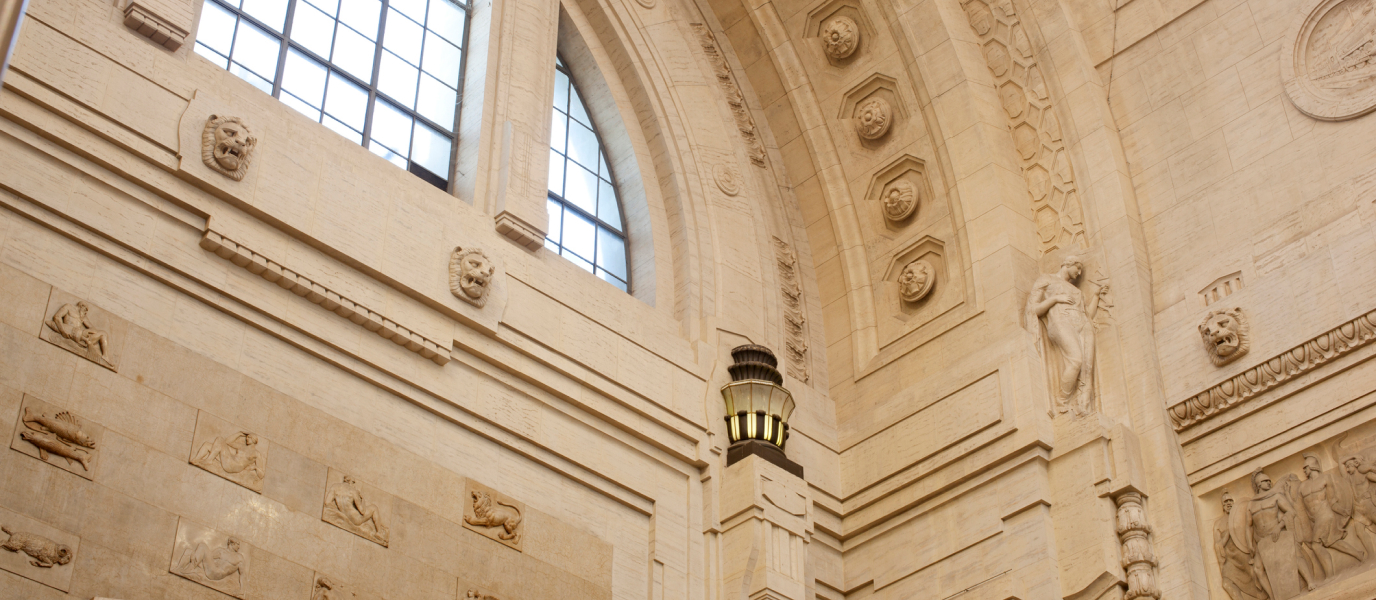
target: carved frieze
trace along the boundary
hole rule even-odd
[[[913,303],[923,300],[931,291],[936,282],[936,271],[928,261],[918,259],[905,265],[899,276],[899,292],[903,301]]]
[[[78,537],[22,515],[0,508],[0,569],[63,591],[68,591],[73,575],[74,561],[78,553],[80,541]]]
[[[1282,77],[1286,95],[1298,110],[1315,119],[1334,121],[1355,118],[1376,109],[1376,0],[1311,0],[1304,3],[1297,20],[1284,39],[1281,57]]]
[[[746,146],[751,161],[755,166],[763,168],[767,166],[765,150],[754,123],[752,115],[729,64],[717,43],[710,29],[703,23],[690,24],[698,38],[699,44],[712,66],[719,87],[725,95],[736,123],[738,132]]]
[[[1072,410],[1079,416],[1095,410],[1094,368],[1096,360],[1094,320],[1109,290],[1108,284],[1101,282],[1089,282],[1095,288],[1093,294],[1086,298],[1080,287],[1085,265],[1079,257],[1072,255],[1065,258],[1056,272],[1040,276],[1035,282],[1026,303],[1025,322],[1041,336],[1040,349],[1047,365],[1056,414],[1062,414]]]
[[[1147,522],[1142,496],[1138,492],[1128,491],[1114,499],[1118,507],[1116,518],[1116,528],[1121,544],[1122,564],[1127,576],[1128,588],[1124,595],[1124,600],[1133,600],[1141,598],[1161,599],[1161,593],[1156,580],[1156,569],[1158,565],[1150,539],[1151,529]]]
[[[87,479],[94,479],[99,458],[104,427],[82,418],[71,412],[49,404],[32,396],[24,395],[19,421],[16,425],[11,448]]]
[[[385,547],[389,545],[390,531],[388,525],[390,521],[392,500],[391,496],[360,483],[353,477],[331,468],[328,472],[328,483],[322,513],[322,520],[335,526]]]
[[[829,58],[837,60],[848,58],[854,53],[860,42],[861,33],[858,24],[852,19],[843,15],[838,15],[826,21],[821,30],[821,36],[825,53]]]
[[[451,294],[479,308],[483,307],[487,301],[495,271],[495,265],[483,250],[471,246],[467,248],[455,247],[451,254],[449,265],[449,275]]]
[[[116,336],[123,333],[123,322],[88,302],[71,298],[67,294],[55,291],[49,304],[40,337],[46,341],[113,371],[117,371],[119,359]],[[118,334],[113,330],[116,324],[120,325]]]
[[[208,167],[235,181],[243,180],[252,161],[254,152],[258,141],[239,117],[230,116],[210,115],[206,122],[202,136],[202,156],[204,164]]]
[[[169,572],[238,599],[245,597],[250,569],[250,552],[248,546],[238,539],[191,522],[183,518],[179,520]]]
[[[463,523],[464,527],[521,552],[524,529],[524,505],[512,499],[470,479],[467,483],[467,495],[465,503]]]
[[[440,365],[446,364],[450,361],[449,346],[430,339],[278,263],[212,230],[207,230],[201,239],[200,246],[274,283],[387,339]]]
[[[1329,361],[1344,355],[1376,339],[1376,310],[1360,316],[1242,372],[1188,399],[1172,405],[1168,410],[1174,429],[1180,431],[1242,404],[1254,396],[1300,376]]]
[[[1250,345],[1248,324],[1240,308],[1213,310],[1206,314],[1198,329],[1207,352],[1214,365],[1221,366],[1229,363],[1246,354]]]
[[[790,245],[777,237],[773,237],[777,268],[780,279],[780,289],[784,311],[785,350],[787,371],[790,377],[806,383],[810,378],[807,356],[808,348],[808,335],[805,305],[796,255]]]
[[[1011,3],[1006,0],[966,0],[963,4],[969,22],[980,39],[987,64],[995,80],[999,100],[1005,112],[1015,148],[1022,162],[1023,173],[1031,196],[1035,224],[1043,254],[1058,249],[1086,247],[1086,237],[1081,203],[1074,173],[1043,75],[1023,26]]]
[[[237,428],[201,410],[198,415],[189,463],[261,494],[267,470],[268,442],[251,432]]]

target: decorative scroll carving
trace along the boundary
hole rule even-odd
[[[883,137],[889,132],[892,122],[892,108],[887,100],[881,97],[875,96],[863,102],[857,107],[855,117],[857,135],[866,140],[876,140]]]
[[[1168,410],[1174,429],[1180,431],[1235,407],[1257,395],[1295,378],[1329,361],[1344,355],[1376,339],[1376,310],[1360,316],[1234,376],[1188,399],[1171,406]]]
[[[728,196],[736,197],[740,192],[743,184],[740,173],[733,166],[722,164],[718,164],[713,167],[713,174],[715,182],[720,190]]]
[[[249,129],[240,118],[231,116],[212,115],[207,119],[202,136],[202,154],[204,165],[236,181],[243,181],[251,162],[258,140],[251,134]]]
[[[468,491],[463,522],[464,527],[520,551],[524,532],[524,508],[521,504],[474,481],[468,480]]]
[[[71,412],[59,409],[30,396],[25,396],[20,421],[17,425],[11,447],[38,459],[88,479],[93,479],[99,452],[99,441],[102,436],[104,428],[96,424],[87,422]]]
[[[882,199],[884,217],[890,221],[897,222],[904,220],[916,212],[921,198],[921,193],[919,187],[907,179],[898,179],[887,186],[883,193]]]
[[[245,598],[249,568],[249,553],[240,540],[201,526],[192,524],[183,519],[179,523],[169,572],[234,597]]]
[[[233,429],[228,423],[223,423],[207,413],[199,412],[190,463],[221,477],[257,492],[262,492],[267,466],[267,443],[251,432]]]
[[[861,35],[859,27],[853,19],[842,15],[830,19],[823,27],[821,33],[824,51],[828,57],[838,60],[847,58],[853,54],[858,47]]]
[[[752,115],[729,64],[720,49],[710,29],[702,23],[693,23],[692,28],[697,36],[701,47],[711,63],[719,86],[726,96],[737,125],[738,133],[746,144],[752,164],[762,168],[767,167],[765,150],[755,126]]]
[[[1115,498],[1118,507],[1116,530],[1122,546],[1122,563],[1127,575],[1128,587],[1123,600],[1133,600],[1139,598],[1150,598],[1158,600],[1162,597],[1157,584],[1155,571],[1157,563],[1149,537],[1151,529],[1147,522],[1141,494],[1129,491]]]
[[[936,280],[936,271],[926,260],[916,260],[907,264],[903,269],[898,280],[900,295],[905,302],[914,303],[921,301],[931,292]]]
[[[482,249],[455,247],[451,255],[449,266],[450,289],[453,295],[481,309],[485,305],[495,271],[495,266]]]
[[[329,475],[332,482],[327,488],[322,514],[322,520],[349,532],[374,542],[385,547],[389,545],[389,530],[385,522],[386,518],[370,493],[366,498],[364,491],[356,479],[348,475],[340,474],[336,477],[337,472],[331,469]]]
[[[82,300],[73,304],[63,304],[45,322],[46,329],[44,339],[113,371],[117,371],[110,332],[104,328],[96,328],[96,318],[91,313],[91,306]]]
[[[72,548],[64,544],[60,544],[40,535],[14,530],[7,526],[0,524],[0,530],[9,536],[5,542],[0,544],[0,548],[11,552],[22,553],[30,557],[29,564],[36,567],[45,568],[69,564],[75,556]]]
[[[780,238],[773,237],[776,261],[780,279],[784,311],[785,348],[787,371],[790,377],[806,383],[810,378],[807,357],[807,323],[796,257],[790,246]]]
[[[1282,75],[1286,95],[1301,112],[1316,119],[1333,121],[1355,118],[1376,109],[1376,3],[1371,0],[1319,0],[1309,2],[1305,16],[1291,28],[1281,55]]]
[[[448,364],[450,358],[448,346],[427,338],[364,306],[353,301],[214,231],[207,230],[200,243],[201,247],[235,263],[262,277],[368,329],[387,339],[440,365]]]
[[[155,11],[139,2],[131,2],[124,10],[124,24],[132,30],[169,50],[174,51],[180,48],[185,42],[188,33],[184,28],[180,27],[157,15]]]
[[[1081,205],[1074,176],[1058,121],[1051,104],[1046,84],[1022,25],[1010,2],[995,0],[993,9],[985,0],[968,0],[963,3],[969,22],[982,41],[987,64],[995,78],[1000,101],[1007,116],[1015,147],[1022,161],[1023,173],[1027,182],[1042,252],[1075,247],[1086,248],[1086,236]]]
[[[1087,301],[1077,284],[1082,276],[1084,267],[1080,258],[1072,255],[1065,258],[1057,272],[1040,276],[1036,281],[1027,301],[1025,318],[1028,326],[1045,331],[1042,345],[1053,384],[1054,403],[1057,413],[1064,413],[1073,409],[1078,416],[1092,411],[1094,398],[1095,332],[1094,320],[1109,290],[1108,284],[1100,282],[1092,282],[1098,289]]]
[[[1240,308],[1211,310],[1198,327],[1200,334],[1213,365],[1221,366],[1229,363],[1246,354],[1250,346],[1248,325]]]

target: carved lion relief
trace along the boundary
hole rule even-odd
[[[104,431],[103,427],[87,421],[70,412],[50,405],[26,394],[11,447],[16,450],[87,479],[93,479],[99,455],[100,441]]]
[[[520,551],[524,530],[524,508],[520,503],[469,479],[467,501],[465,506],[464,527]]]
[[[839,60],[851,56],[857,48],[860,40],[860,28],[854,20],[845,16],[836,16],[825,23],[822,29],[822,38],[824,51],[830,58]]]
[[[450,274],[450,289],[455,296],[481,309],[486,303],[495,271],[495,266],[483,250],[471,247],[467,248],[457,247],[452,252],[449,266]]]
[[[1240,308],[1212,310],[1208,313],[1198,327],[1204,345],[1212,362],[1217,366],[1223,366],[1246,354],[1249,348],[1249,328]]]
[[[935,270],[926,260],[916,260],[904,266],[898,281],[900,294],[903,300],[910,303],[915,303],[921,301],[932,291],[936,278]]]
[[[876,96],[864,101],[857,107],[855,115],[857,134],[864,140],[876,140],[883,137],[889,132],[892,121],[892,108],[888,101],[881,97]]]
[[[202,136],[202,157],[206,166],[236,181],[243,181],[251,162],[258,140],[251,133],[248,128],[239,117],[211,115],[207,120]]]
[[[1376,0],[1310,0],[1302,17],[1292,27],[1282,50],[1282,75],[1286,94],[1298,110],[1314,118],[1324,120],[1341,120],[1354,118],[1376,109]]]

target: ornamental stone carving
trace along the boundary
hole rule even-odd
[[[74,303],[65,303],[58,307],[45,322],[44,339],[50,342],[106,368],[117,371],[117,366],[113,346],[113,340],[108,329],[97,325],[99,321],[92,313],[92,307],[84,301],[78,301]]]
[[[740,193],[742,185],[741,174],[733,166],[722,164],[718,164],[713,167],[713,172],[714,180],[720,191],[729,196],[735,197]]]
[[[239,117],[211,115],[207,120],[202,135],[202,154],[204,165],[236,181],[242,181],[250,165],[258,141]]]
[[[932,291],[936,278],[935,270],[926,260],[915,260],[904,267],[899,278],[899,288],[901,297],[905,302],[914,303],[921,301]]]
[[[204,412],[199,412],[190,463],[221,477],[257,492],[261,493],[267,469],[267,443],[251,432],[235,429],[230,425]]]
[[[862,102],[856,109],[855,117],[857,134],[864,140],[876,140],[882,138],[889,132],[892,120],[892,108],[888,101],[881,97],[873,97]]]
[[[1312,0],[1305,3],[1301,18],[1291,28],[1282,48],[1281,63],[1283,83],[1286,94],[1297,109],[1315,119],[1336,121],[1354,118],[1376,109],[1376,0]]]
[[[1225,365],[1246,354],[1249,348],[1249,328],[1240,308],[1211,310],[1198,327],[1204,345],[1213,364],[1217,366]]]
[[[828,57],[838,60],[847,58],[853,54],[857,48],[860,40],[860,29],[853,19],[843,15],[834,17],[825,23],[821,31],[824,51]]]
[[[22,553],[29,557],[29,564],[35,567],[49,569],[55,566],[70,564],[74,556],[72,548],[64,544],[60,544],[40,535],[16,530],[4,525],[0,525],[0,531],[7,535],[8,539],[0,544],[0,548],[11,552]]]
[[[87,479],[93,479],[99,455],[100,440],[105,428],[89,422],[68,411],[50,405],[31,396],[25,396],[11,447],[23,453]]]
[[[912,182],[905,179],[899,179],[886,186],[882,194],[883,212],[886,219],[892,222],[902,221],[913,215],[917,210],[921,197],[920,188]]]
[[[250,562],[248,548],[238,539],[189,522],[184,519],[179,522],[169,572],[236,598],[245,598]]]
[[[488,297],[495,271],[495,265],[482,249],[457,247],[452,251],[449,268],[451,294],[479,308],[484,306]]]
[[[463,522],[464,527],[520,551],[524,531],[524,507],[519,503],[469,479],[467,500]]]
[[[331,482],[328,486],[322,511],[322,520],[335,526],[385,547],[389,544],[388,516],[379,504],[390,504],[390,497],[384,498],[389,502],[380,502],[381,498],[370,489],[366,489],[353,477],[330,468],[328,475]]]
[[[1063,413],[1073,410],[1078,416],[1092,411],[1094,395],[1095,335],[1094,319],[1109,289],[1106,284],[1096,283],[1096,291],[1087,301],[1078,284],[1082,277],[1084,268],[1081,258],[1072,255],[1065,258],[1057,272],[1040,276],[1034,284],[1026,305],[1026,321],[1029,327],[1035,327],[1041,331],[1043,352],[1051,376],[1056,413]]]
[[[1214,548],[1221,575],[1222,585],[1231,600],[1265,600],[1269,597],[1262,587],[1259,579],[1262,575],[1256,567],[1252,549],[1251,533],[1246,526],[1247,509],[1241,509],[1234,512],[1235,502],[1231,495],[1225,492],[1222,497],[1223,516],[1216,520],[1214,526]]]
[[[1141,598],[1161,599],[1161,594],[1156,579],[1157,560],[1154,554],[1150,539],[1151,529],[1147,522],[1142,495],[1137,492],[1125,492],[1114,500],[1118,506],[1116,530],[1120,539],[1123,566],[1127,575],[1128,589],[1123,596],[1124,600],[1135,600]]]

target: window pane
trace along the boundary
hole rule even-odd
[[[337,73],[331,72],[325,107],[326,112],[359,132],[363,131],[366,116],[368,93]]]
[[[429,29],[443,36],[450,41],[457,45],[462,43],[465,16],[463,10],[447,0],[431,0],[429,4],[429,18],[426,24]]]
[[[449,176],[452,144],[446,136],[422,123],[416,122],[414,130],[414,140],[411,152],[411,157],[413,161],[432,173],[447,180]]]
[[[390,52],[384,51],[381,61],[377,86],[379,91],[395,100],[402,105],[408,108],[414,108],[415,102],[418,70],[405,62]]]
[[[566,151],[566,131],[568,119],[565,115],[557,110],[552,110],[551,136],[550,143],[551,148],[562,153]]]
[[[421,115],[442,126],[447,130],[452,130],[457,104],[457,92],[441,83],[430,75],[422,73],[420,77],[419,93],[416,104],[416,109]]]
[[[376,40],[380,17],[381,3],[376,0],[341,0],[339,20],[370,40]]]
[[[549,214],[549,221],[547,238],[556,243],[560,242],[562,230],[562,217],[563,209],[562,204],[552,199],[547,199],[547,211]]]
[[[459,84],[459,71],[461,59],[460,51],[458,47],[437,36],[432,32],[427,31],[422,65],[423,69],[452,88],[457,88]],[[435,2],[444,2],[448,0],[435,0]]]
[[[346,125],[327,115],[322,118],[321,122],[329,128],[357,144],[362,144],[362,133],[353,130]]]
[[[237,17],[214,2],[206,1],[202,13],[200,29],[197,34],[197,42],[206,46],[221,55],[226,56],[230,54]],[[223,66],[223,60],[212,59]]]
[[[334,21],[330,16],[305,3],[298,2],[294,16],[291,35],[292,41],[323,58],[329,58],[334,29]]]
[[[597,266],[605,269],[617,277],[624,280],[626,275],[625,241],[608,230],[600,227],[597,232],[598,249],[597,254]]]
[[[393,52],[413,65],[420,65],[421,45],[423,38],[423,28],[395,10],[391,10],[388,17],[385,36],[384,47]]]
[[[606,159],[605,152],[599,152],[599,177],[608,181],[613,181],[605,159]]]
[[[230,67],[230,72],[238,76],[268,94],[272,94],[272,82],[254,74],[237,63],[232,63]]]
[[[592,263],[579,257],[566,249],[561,254],[577,266],[591,273],[594,269]]]
[[[375,142],[369,145],[370,151],[397,166],[404,169],[408,166],[406,158]]]
[[[606,271],[599,268],[597,272],[597,276],[605,281],[615,286],[624,292],[628,292],[627,284],[613,276]]]
[[[412,118],[388,102],[379,99],[375,104],[371,137],[375,141],[380,142],[400,155],[405,156],[409,154],[412,129]]]
[[[329,16],[333,19],[337,15],[338,7],[338,0],[305,0]],[[298,4],[298,12],[301,6],[302,5]],[[292,36],[296,36],[294,32]]]
[[[241,11],[253,17],[276,32],[282,33],[288,4],[287,0],[243,0]]]
[[[591,214],[596,214],[596,201],[597,179],[592,173],[578,166],[574,163],[567,163],[565,183],[566,189],[565,200]]]
[[[314,121],[320,121],[321,115],[321,110],[312,106],[293,95],[285,91],[280,97],[281,101]]]
[[[593,223],[571,211],[566,211],[564,217],[563,239],[562,244],[565,249],[586,259],[593,259],[594,253],[595,233],[596,229]]]
[[[553,106],[559,110],[567,112],[567,107],[568,93],[570,85],[568,76],[561,71],[556,70],[555,77],[555,88],[553,102]]]
[[[565,158],[551,149],[549,158],[548,187],[549,191],[563,197],[564,187],[563,183]]]
[[[213,50],[198,42],[195,47],[196,53],[206,58],[221,68],[227,68],[228,62],[228,58],[219,54]]]
[[[591,129],[575,121],[569,121],[568,157],[591,169],[596,169],[599,146],[597,138]]]
[[[234,50],[232,59],[261,77],[268,78],[270,82],[276,75],[277,60],[280,50],[280,40],[247,22],[241,20],[238,26]],[[271,94],[271,82],[268,87]]]
[[[391,0],[387,3],[391,9],[395,9],[405,14],[416,21],[423,23],[425,19],[426,7],[426,0]],[[389,15],[389,30],[391,17]]]
[[[622,227],[619,208],[619,203],[613,186],[608,182],[604,180],[599,180],[598,207],[596,214],[598,218],[619,231]]]
[[[325,83],[328,73],[324,66],[293,49],[289,51],[284,70],[282,85],[283,90],[289,92],[317,109],[323,106]]]
[[[341,24],[336,28],[336,38],[332,63],[365,82],[371,82],[373,65],[376,44]]]
[[[571,117],[586,125],[592,125],[589,119],[580,97],[579,93],[576,86],[570,86],[570,92],[569,113]]]

